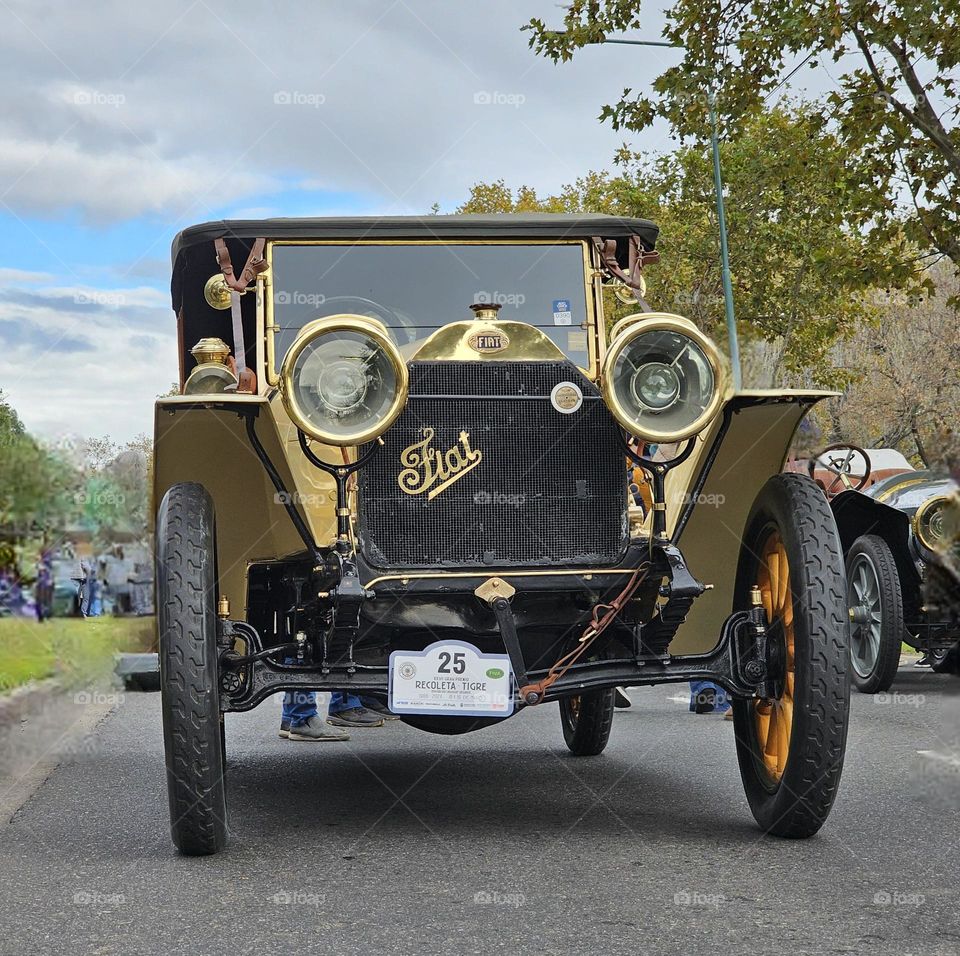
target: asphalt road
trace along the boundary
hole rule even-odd
[[[357,732],[349,744],[290,743],[277,738],[279,700],[227,720],[231,846],[217,858],[179,859],[169,842],[157,695],[130,694],[89,734],[62,746],[62,762],[0,832],[0,953],[404,953],[837,953],[956,954],[960,949],[960,680],[903,669],[892,696],[854,699],[846,767],[837,806],[820,836],[801,843],[764,838],[755,828],[741,790],[730,722],[688,714],[676,686],[634,690],[634,708],[617,714],[611,745],[599,758],[571,758],[564,748],[555,704],[522,714],[505,725],[462,737],[432,737],[391,721],[384,729]]]

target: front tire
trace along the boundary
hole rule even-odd
[[[199,484],[185,483],[171,486],[159,508],[157,526],[157,583],[161,700],[172,841],[184,855],[210,855],[225,847],[227,836],[222,715],[219,708],[217,633],[217,571],[214,508],[208,492]]]
[[[564,739],[571,753],[577,756],[596,756],[603,752],[608,742],[612,726],[615,704],[615,689],[611,688],[563,698],[559,701],[562,728]]]
[[[816,484],[804,476],[783,473],[770,479],[757,497],[746,526],[737,577],[735,608],[749,607],[751,588],[759,587],[768,622],[768,640],[785,673],[776,698],[734,700],[736,742],[742,780],[750,808],[760,827],[769,834],[790,838],[807,838],[816,833],[827,819],[837,793],[843,765],[849,710],[849,674],[848,619],[843,558],[833,513]]]
[[[846,560],[847,580],[847,597],[851,620],[850,644],[853,685],[862,693],[873,694],[888,690],[896,677],[905,628],[901,585],[893,553],[885,540],[877,535],[865,535],[856,539],[848,552]]]

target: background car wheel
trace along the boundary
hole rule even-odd
[[[850,611],[850,644],[853,684],[860,692],[871,694],[888,690],[896,677],[904,631],[903,601],[899,576],[893,554],[885,540],[876,535],[864,535],[855,540],[847,555],[847,600]]]
[[[171,486],[160,506],[157,524],[157,583],[161,701],[172,839],[182,854],[207,855],[223,849],[227,838],[222,717],[219,708],[218,663],[216,637],[217,574],[214,512],[209,493],[199,484],[185,483]]]
[[[759,586],[769,623],[768,639],[774,654],[783,662],[785,677],[775,698],[734,700],[734,718],[738,758],[746,796],[755,819],[766,832],[788,838],[806,838],[817,832],[828,816],[837,792],[843,765],[849,709],[848,610],[846,606],[843,559],[833,514],[816,484],[802,475],[786,474],[771,477],[757,497],[746,526],[737,577],[735,607],[749,607],[751,587]]]
[[[561,721],[564,739],[571,752],[577,756],[593,756],[601,754],[608,742],[612,725],[615,703],[615,689],[611,688],[563,698],[559,701]]]

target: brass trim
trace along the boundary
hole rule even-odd
[[[952,496],[948,495],[938,495],[928,499],[920,505],[914,513],[911,519],[911,524],[914,534],[923,546],[932,552],[937,552],[942,542],[936,543],[931,543],[927,541],[920,530],[923,517],[936,505],[949,502]]]
[[[271,386],[279,386],[281,371],[277,368],[275,338],[279,327],[275,321],[273,297],[269,292],[272,288],[273,251],[276,246],[386,246],[457,245],[580,246],[584,265],[588,367],[580,369],[592,381],[598,381],[603,347],[603,330],[598,326],[602,319],[602,293],[596,290],[600,278],[594,278],[594,271],[592,243],[581,239],[460,239],[439,238],[426,240],[380,239],[367,239],[267,240],[265,253],[268,269],[257,278],[264,280],[264,300],[265,372],[265,379]],[[258,281],[258,308],[260,288]]]
[[[652,443],[671,443],[689,438],[703,431],[714,419],[729,396],[726,364],[715,344],[688,319],[678,315],[667,313],[647,313],[642,315],[626,317],[618,323],[618,328],[632,322],[629,328],[611,339],[611,343],[604,360],[601,376],[601,390],[605,401],[612,414],[627,431],[636,437]],[[691,339],[702,349],[714,372],[714,393],[708,406],[698,418],[685,428],[675,431],[658,431],[648,428],[641,430],[616,400],[613,387],[612,370],[624,347],[640,335],[660,329],[672,331]]]
[[[485,322],[479,327],[476,319],[468,319],[449,323],[438,328],[421,341],[410,357],[410,361],[450,361],[471,362],[494,361],[529,362],[566,360],[566,354],[538,327],[513,320],[499,320],[495,322]],[[470,340],[477,335],[502,335],[504,340],[503,347],[495,351],[478,351],[471,344]]]
[[[491,605],[495,599],[502,597],[509,600],[515,595],[516,591],[508,582],[499,577],[492,577],[485,581],[474,590],[474,594],[482,600]]]
[[[319,441],[329,445],[348,447],[359,445],[378,437],[394,422],[404,408],[407,398],[409,379],[407,366],[394,343],[381,323],[367,317],[349,314],[341,314],[313,320],[305,325],[285,357],[281,370],[280,390],[283,404],[290,418],[302,432]],[[372,337],[384,351],[393,366],[398,385],[396,394],[385,415],[377,422],[364,430],[346,435],[335,435],[326,433],[310,422],[293,400],[292,377],[295,364],[303,350],[317,338],[330,332],[340,330],[356,332]]]
[[[928,480],[928,476],[921,476],[919,477],[907,479],[894,485],[875,496],[874,500],[882,502],[897,492],[917,484],[922,483]]]
[[[222,311],[231,308],[231,291],[222,272],[216,272],[205,283],[203,291],[204,299],[211,308]]]
[[[406,583],[413,580],[456,578],[490,578],[490,572],[482,570],[465,572],[401,572],[381,575],[363,585],[369,589],[385,581],[396,580]],[[636,568],[600,569],[590,568],[578,570],[539,570],[499,572],[497,576],[501,578],[520,577],[539,577],[546,576],[581,577],[588,579],[593,575],[632,575]]]

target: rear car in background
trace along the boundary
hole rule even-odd
[[[960,617],[955,594],[960,584],[950,570],[955,536],[950,533],[951,515],[958,507],[958,487],[947,473],[914,469],[902,454],[892,449],[863,449],[855,445],[834,444],[794,467],[808,472],[825,491],[834,513],[845,555],[851,635],[852,683],[865,694],[887,691],[895,680],[903,642],[921,652],[921,662],[937,666],[960,638]]]

